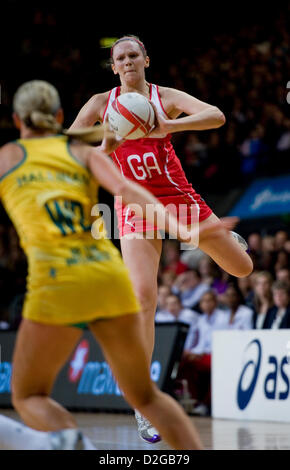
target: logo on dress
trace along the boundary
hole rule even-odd
[[[245,351],[246,355],[251,357],[246,363],[241,373],[240,379],[238,385],[237,396],[237,400],[238,406],[242,411],[247,407],[251,399],[254,392],[258,377],[261,363],[262,351],[261,343],[257,338],[249,343]]]
[[[80,344],[78,346],[76,350],[70,363],[69,370],[68,374],[70,382],[74,383],[78,381],[80,378],[82,374],[84,368],[88,360],[89,352],[89,344],[87,340],[82,340]]]

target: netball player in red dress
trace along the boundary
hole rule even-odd
[[[114,152],[104,140],[103,148],[111,157],[124,175],[147,188],[165,205],[172,204],[177,207],[186,205],[187,211],[179,216],[184,220],[185,216],[188,223],[199,222],[200,226],[206,221],[216,221],[217,217],[188,182],[170,141],[171,134],[176,132],[214,129],[222,126],[226,122],[223,113],[216,107],[201,101],[186,93],[175,89],[163,87],[148,83],[145,78],[145,69],[149,67],[149,60],[144,44],[133,36],[124,36],[115,42],[111,50],[112,69],[114,74],[119,76],[121,85],[109,91],[92,96],[80,111],[71,128],[86,127],[105,120],[109,104],[119,95],[128,92],[138,92],[150,100],[155,107],[157,123],[156,128],[145,138],[123,142]],[[118,217],[123,259],[129,269],[135,290],[142,307],[146,331],[148,361],[151,361],[154,344],[154,319],[157,302],[157,276],[163,240],[159,236],[152,237],[132,238],[132,234],[140,234],[147,230],[152,234],[153,227],[144,227],[143,220],[136,219],[130,211],[117,202],[116,207]],[[251,259],[229,232],[225,232],[216,237],[210,237],[199,243],[199,248],[209,255],[223,270],[236,277],[244,277],[250,274],[253,268]],[[139,419],[139,430],[142,437],[150,441],[150,433],[154,434],[149,424]],[[178,118],[183,112],[187,116]]]

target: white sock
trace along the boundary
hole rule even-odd
[[[96,450],[96,448],[92,443],[88,437],[83,435],[83,438],[84,450]]]
[[[10,450],[47,450],[51,449],[49,434],[45,432],[34,430],[12,419],[2,415],[0,415],[0,448]]]

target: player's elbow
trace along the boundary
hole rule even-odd
[[[216,128],[220,127],[224,125],[226,121],[225,115],[223,113],[218,107],[214,107],[214,113],[216,124]]]
[[[122,199],[122,203],[123,205],[134,204],[142,204],[144,196],[143,192],[145,191],[136,183],[126,178],[122,177],[116,186],[114,191],[115,195],[116,196],[120,196]]]
[[[226,119],[224,114],[220,111],[219,110],[219,114],[220,126],[222,126],[226,123]]]
[[[130,185],[126,178],[123,178],[123,177],[115,184],[114,189],[114,195],[122,197],[124,203],[128,203],[128,196],[130,192]]]

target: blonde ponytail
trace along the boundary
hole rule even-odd
[[[55,87],[46,81],[38,80],[34,80],[25,83],[19,87],[14,96],[13,105],[14,110],[19,117],[25,124],[26,126],[34,129],[49,130],[56,132],[60,131],[62,127],[56,120],[55,115],[58,110],[61,106],[59,95]]]
[[[47,114],[40,111],[32,111],[29,117],[34,128],[36,128],[46,130],[52,130],[57,132],[61,130],[62,126],[57,122],[55,117],[51,114]]]

